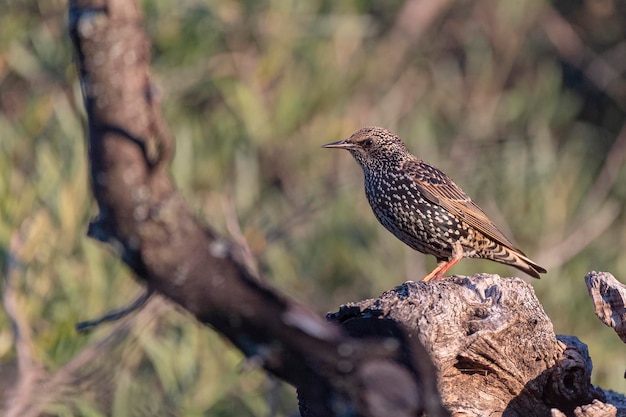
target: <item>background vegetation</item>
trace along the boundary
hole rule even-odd
[[[268,281],[323,314],[348,301],[373,297],[406,280],[420,278],[435,262],[405,247],[375,221],[363,195],[361,171],[347,153],[319,148],[322,144],[345,137],[363,125],[382,125],[398,133],[414,153],[450,174],[531,257],[550,270],[543,280],[531,281],[557,333],[575,335],[588,344],[594,364],[593,382],[626,393],[624,344],[595,318],[582,277],[590,270],[604,270],[626,280],[626,169],[626,4],[616,0],[504,2],[500,1],[377,1],[215,0],[143,1],[147,28],[153,40],[153,73],[165,101],[165,116],[178,141],[172,171],[178,184],[200,216],[223,233],[230,233],[226,219],[236,217]],[[85,118],[65,21],[66,2],[58,0],[4,0],[0,6],[0,271],[11,276],[12,295],[31,332],[33,356],[51,374],[116,328],[108,325],[87,336],[74,333],[74,324],[131,300],[141,289],[111,251],[84,236],[90,218],[96,214],[89,188],[84,144]],[[110,389],[115,415],[166,414],[193,416],[246,416],[287,415],[297,409],[292,388],[278,387],[260,371],[247,372],[240,355],[213,333],[173,308],[137,325],[130,336],[98,360],[116,370]],[[8,317],[0,311],[0,380],[14,379],[16,354]],[[77,389],[49,407],[52,413],[69,415],[68,397],[83,414],[97,415],[84,391]],[[465,260],[452,270],[457,274],[491,272],[509,276],[521,273],[493,263]]]

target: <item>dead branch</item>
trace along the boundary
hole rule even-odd
[[[172,141],[160,114],[160,105],[149,76],[150,44],[141,26],[141,14],[136,4],[126,0],[70,1],[69,30],[75,47],[88,120],[92,188],[101,213],[90,227],[90,236],[113,245],[127,264],[148,287],[164,295],[225,336],[246,355],[274,374],[297,387],[301,401],[301,413],[305,416],[360,415],[368,416],[387,415],[387,410],[394,406],[394,415],[415,416],[428,409],[429,415],[447,415],[434,391],[434,374],[423,373],[424,368],[419,365],[430,360],[415,344],[402,344],[402,327],[390,323],[384,337],[376,333],[362,339],[348,336],[337,326],[327,323],[303,306],[288,299],[255,278],[238,258],[231,243],[197,220],[173,185],[167,167],[171,157]],[[403,381],[402,387],[391,392],[385,388],[390,380]]]

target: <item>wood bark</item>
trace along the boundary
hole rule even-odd
[[[550,322],[533,293],[531,286],[520,279],[505,279],[492,275],[457,277],[430,283],[405,283],[377,299],[344,306],[326,322],[303,305],[287,298],[267,285],[246,266],[238,246],[195,219],[173,184],[167,168],[173,152],[173,141],[160,115],[160,104],[149,74],[150,44],[141,26],[141,14],[137,5],[129,0],[72,0],[69,9],[69,29],[75,49],[88,119],[88,139],[92,186],[100,213],[90,226],[89,235],[113,246],[141,281],[229,339],[238,349],[265,369],[297,387],[302,416],[449,416],[441,401],[455,415],[480,416],[619,415],[619,398],[590,385],[591,364],[585,346],[573,337],[555,336]]]

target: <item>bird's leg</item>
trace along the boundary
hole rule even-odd
[[[462,259],[464,251],[460,243],[454,243],[453,248],[452,257],[448,260],[442,259],[438,259],[438,263],[436,268],[427,275],[420,280],[426,282],[433,280],[439,279],[443,277],[446,272]]]

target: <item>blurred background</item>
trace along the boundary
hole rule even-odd
[[[626,2],[615,0],[505,2],[494,0],[470,1],[262,0],[142,1],[146,25],[153,42],[153,76],[163,96],[165,117],[178,142],[172,171],[178,185],[199,216],[225,235],[237,224],[257,257],[262,274],[273,286],[323,314],[346,302],[373,297],[407,280],[416,280],[435,266],[435,260],[410,250],[377,223],[364,197],[362,172],[347,152],[320,149],[321,144],[347,137],[363,125],[381,125],[402,136],[413,153],[446,171],[533,260],[550,270],[541,281],[527,277],[558,333],[576,336],[588,345],[594,364],[593,383],[625,393],[626,346],[596,318],[582,277],[590,270],[608,271],[626,283],[626,115]],[[76,334],[73,325],[130,301],[142,290],[109,248],[86,237],[87,223],[96,213],[87,178],[84,111],[66,24],[66,3],[58,0],[4,0],[0,5],[0,269],[6,281],[3,294],[5,308],[18,317],[34,368],[45,374],[82,373],[81,383],[51,394],[45,410],[54,415],[286,416],[298,409],[293,390],[242,364],[242,356],[215,334],[175,308],[161,306],[139,314],[123,324],[106,325],[87,335]],[[0,312],[0,393],[14,384],[18,363],[8,314]],[[451,271],[460,275],[487,272],[513,277],[523,273],[491,262],[464,260]]]

